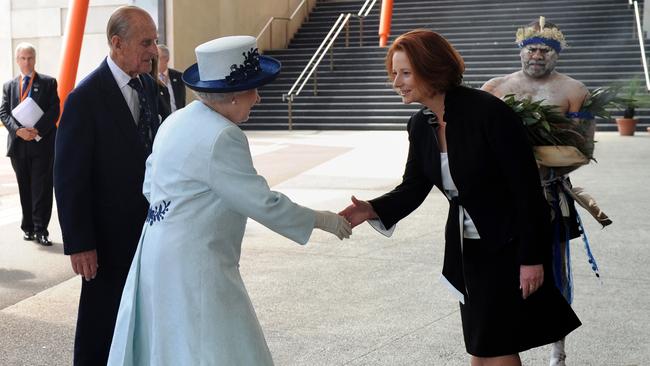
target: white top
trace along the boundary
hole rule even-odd
[[[441,167],[441,171],[443,187],[445,191],[449,197],[458,197],[458,191],[452,179],[449,166],[448,155],[447,153],[440,153]],[[475,239],[480,239],[479,234],[473,222],[466,209],[463,208],[464,217],[464,221],[463,226],[464,226],[463,235],[464,238]]]
[[[131,112],[135,122],[137,124],[139,120],[139,104],[137,91],[130,86],[128,84],[131,79],[131,77],[126,73],[108,56],[107,59],[107,63],[116,82]]]

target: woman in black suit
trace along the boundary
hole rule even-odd
[[[535,161],[521,121],[511,109],[500,100],[487,93],[461,85],[464,62],[456,50],[439,34],[426,30],[415,30],[398,37],[389,50],[386,59],[387,70],[395,88],[405,103],[420,103],[425,106],[409,119],[408,128],[410,147],[402,183],[390,192],[369,201],[362,201],[352,197],[353,203],[341,212],[354,226],[366,221],[380,231],[392,231],[395,224],[418,207],[435,185],[447,197],[450,203],[445,232],[445,254],[442,280],[459,299],[465,344],[473,365],[520,365],[519,352],[559,340],[581,324],[553,283],[549,267],[551,234],[549,209],[543,195]]]

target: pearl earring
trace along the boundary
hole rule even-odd
[[[234,98],[231,103],[231,104],[235,105],[236,104],[236,100]]]

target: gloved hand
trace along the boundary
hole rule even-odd
[[[328,211],[315,211],[316,217],[314,227],[322,230],[326,231],[335,235],[340,239],[349,238],[352,232],[351,226],[349,222],[342,216],[336,214],[336,213]]]

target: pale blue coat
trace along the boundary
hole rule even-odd
[[[294,203],[284,195],[270,190],[266,181],[254,169],[247,139],[239,127],[200,102],[194,102],[170,116],[158,131],[152,153],[147,162],[144,190],[151,206],[123,293],[108,361],[108,365],[241,365],[252,366],[273,364],[263,333],[239,272],[241,245],[248,217],[301,244],[307,243],[313,229],[315,218],[314,211]]]

